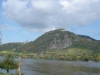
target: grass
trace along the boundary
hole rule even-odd
[[[87,58],[88,58],[92,60],[94,60],[95,57],[97,60],[100,60],[100,53],[96,53],[96,54],[91,50],[83,49],[75,48],[71,48],[71,49],[57,50],[47,50],[41,53],[42,54],[33,53],[20,53],[8,51],[1,51],[0,53],[1,55],[5,55],[9,53],[12,54],[13,54],[17,57],[19,57],[20,54],[22,54],[23,59],[24,58],[28,58],[41,59],[57,59],[62,58],[60,59],[64,58],[65,60],[65,57],[67,61],[67,59],[71,60],[76,59],[83,60],[85,56]],[[74,59],[71,59],[72,58]]]
[[[80,55],[87,54],[85,55],[90,55],[94,52],[91,50],[83,49],[71,48],[72,49],[60,50],[46,50],[45,53],[44,51],[45,55]],[[12,54],[16,56],[20,55],[21,53],[14,52],[12,51],[7,51],[5,50],[0,52],[1,55]],[[37,57],[36,56],[38,55],[35,53],[22,53],[24,57],[31,56]]]
[[[9,51],[3,50],[5,51],[1,51],[0,54],[8,54],[6,53],[11,54],[19,54],[17,52]]]
[[[59,55],[81,55],[85,54],[89,55],[92,54],[93,51],[89,50],[83,49],[71,48],[73,49],[60,50],[47,50],[46,53],[48,55],[54,54]]]

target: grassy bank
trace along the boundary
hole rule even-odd
[[[100,53],[96,53],[92,50],[83,49],[71,48],[71,49],[57,50],[47,50],[43,52],[39,53],[26,53],[28,52],[24,53],[12,52],[8,51],[4,51],[0,52],[0,55],[7,55],[5,54],[10,53],[16,56],[17,58],[21,53],[23,58],[27,58],[42,59],[46,59],[61,60],[76,61],[76,60],[87,61],[100,61]]]
[[[17,75],[15,74],[5,74],[0,72],[0,75]],[[20,74],[23,75],[25,74]]]

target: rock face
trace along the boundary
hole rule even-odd
[[[68,39],[66,35],[65,38],[63,40],[55,38],[53,39],[55,40],[51,41],[50,46],[51,49],[55,49],[60,50],[69,46],[73,43],[72,42],[69,38]]]

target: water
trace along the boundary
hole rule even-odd
[[[64,61],[50,60],[41,60],[27,59],[22,59],[21,72],[25,74],[23,75],[100,75],[100,62],[88,62],[74,61]],[[14,69],[13,71],[10,71],[10,73],[15,73]],[[5,70],[2,71],[6,72]]]
[[[23,69],[20,71],[26,75],[100,75],[100,62],[88,62],[74,61],[64,61],[50,60],[40,60],[26,59],[22,59],[22,65],[21,69]]]

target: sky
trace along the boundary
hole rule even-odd
[[[17,42],[33,41],[46,32],[60,28],[64,28],[64,29],[75,33],[76,34],[86,35],[91,37],[97,40],[100,40],[100,0],[0,0],[0,27],[2,35],[0,35],[0,36],[2,39],[2,43]]]

